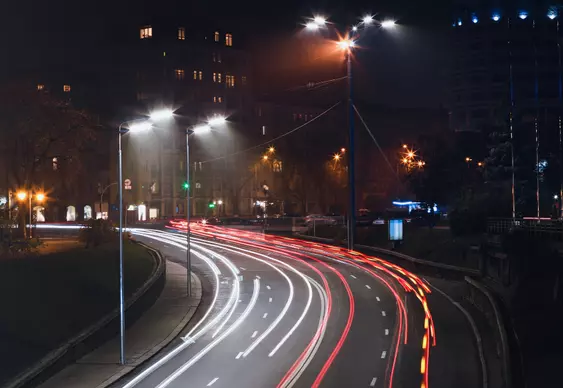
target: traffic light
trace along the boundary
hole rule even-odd
[[[215,208],[215,203],[212,201],[210,201],[208,205],[209,208]]]
[[[184,182],[183,185],[182,184],[184,190],[188,190],[189,188],[189,184],[188,182]]]

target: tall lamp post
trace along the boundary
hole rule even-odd
[[[125,365],[125,354],[124,341],[125,327],[124,304],[124,272],[123,249],[123,182],[122,159],[122,135],[128,132],[134,133],[146,131],[152,128],[153,122],[161,120],[168,119],[173,117],[173,111],[169,110],[163,110],[151,113],[150,117],[150,121],[145,118],[126,121],[122,122],[118,127],[118,175],[119,197],[119,304],[120,326],[120,361],[121,365]]]
[[[349,166],[348,171],[349,197],[348,226],[347,234],[348,249],[353,251],[355,240],[356,214],[355,211],[356,206],[355,179],[355,139],[353,95],[352,80],[352,51],[356,47],[356,43],[359,38],[360,28],[364,29],[376,23],[372,16],[367,15],[362,17],[359,25],[354,26],[345,34],[345,38],[341,39],[337,42],[338,47],[345,51],[347,66],[347,72],[348,94],[347,99],[348,103],[349,139],[348,143],[349,153],[348,162]],[[304,26],[311,31],[316,31],[327,26],[327,22],[325,18],[321,16],[315,16]],[[387,29],[392,28],[397,24],[392,20],[387,20],[377,23],[382,28]]]
[[[31,190],[27,191],[21,190],[22,191],[18,191],[16,195],[17,199],[21,202],[25,201],[26,197],[28,199],[29,221],[29,237],[31,240],[32,236],[32,205],[33,193]],[[40,192],[35,195],[35,199],[39,202],[41,202],[45,199],[45,195]]]
[[[207,132],[211,130],[213,126],[224,124],[226,121],[225,117],[221,116],[217,116],[209,120],[207,124],[198,125],[190,128],[187,128],[185,133],[186,137],[186,203],[186,212],[187,234],[186,238],[187,240],[187,250],[186,254],[187,261],[186,265],[187,271],[187,295],[191,297],[191,238],[190,215],[191,210],[190,205],[191,188],[190,183],[190,161],[189,138],[190,135],[203,132]]]

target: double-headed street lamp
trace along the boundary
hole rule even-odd
[[[120,325],[120,364],[125,365],[125,358],[124,337],[125,331],[124,300],[124,273],[123,250],[123,186],[122,155],[122,135],[128,132],[134,133],[147,131],[152,128],[153,122],[169,119],[173,117],[173,110],[161,110],[150,113],[149,118],[141,118],[122,122],[118,128],[118,175],[119,197],[119,303]]]
[[[354,114],[352,80],[352,52],[357,46],[360,30],[370,27],[375,24],[382,28],[387,29],[395,27],[396,23],[392,20],[387,20],[380,22],[376,22],[372,15],[366,15],[361,18],[361,22],[357,25],[350,28],[343,37],[336,43],[339,48],[345,52],[347,64],[348,102],[349,134],[349,154],[348,161],[349,165],[348,172],[349,196],[349,209],[347,241],[348,241],[348,249],[353,250],[354,246],[355,236],[356,217],[355,210],[356,206],[355,181],[355,158],[354,121]],[[326,19],[321,16],[314,16],[305,26],[307,30],[316,31],[324,27],[328,24]]]
[[[21,190],[16,193],[17,199],[21,202],[25,201],[26,197],[28,199],[29,217],[29,238],[32,239],[32,212],[33,214],[32,205],[32,200],[34,196],[32,191],[27,191]],[[45,193],[39,192],[35,194],[35,198],[37,202],[42,203],[45,199]]]
[[[187,234],[187,284],[187,295],[191,297],[191,239],[190,216],[190,197],[191,193],[190,178],[190,162],[189,139],[189,135],[212,131],[211,130],[212,128],[226,123],[226,118],[223,116],[216,116],[208,120],[207,124],[201,124],[186,129],[186,186],[186,212]]]

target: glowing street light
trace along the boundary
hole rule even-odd
[[[149,116],[152,121],[160,121],[167,120],[173,118],[174,114],[174,112],[170,109],[162,109],[164,110],[160,110],[151,112],[150,116]]]
[[[318,27],[324,26],[326,23],[326,18],[322,16],[318,15],[316,16],[314,16],[313,21]]]
[[[341,156],[338,154],[334,154],[333,157],[334,161],[336,161],[336,162],[340,160]]]
[[[143,122],[133,123],[128,126],[128,130],[133,133],[145,132],[151,129],[153,125],[151,122],[147,121],[141,121]]]
[[[271,145],[268,149],[269,154],[270,153],[274,153],[275,152],[275,148],[272,146]]]
[[[366,25],[371,25],[369,24],[373,23],[373,16],[369,15],[365,15],[362,19],[362,22]]]
[[[337,45],[342,49],[345,50],[349,49],[348,50],[354,47],[355,47],[355,41],[350,39],[345,39],[338,42],[337,41]]]
[[[27,193],[24,191],[18,191],[16,195],[19,200],[22,201],[26,199],[27,197]]]
[[[268,159],[268,155],[263,155],[262,159],[265,161],[269,160]]]
[[[319,25],[312,21],[307,23],[306,22],[305,28],[312,31],[315,31],[319,29]]]
[[[195,133],[198,133],[209,132],[211,129],[212,128],[208,125],[200,125],[195,127],[191,130]]]
[[[396,26],[396,22],[393,20],[386,20],[381,23],[381,27],[385,29],[390,29],[395,27]]]
[[[216,126],[221,125],[226,123],[226,118],[223,116],[215,116],[207,121],[210,126]]]
[[[345,148],[341,148],[340,152],[344,154],[346,151],[346,149]]]
[[[407,156],[409,159],[413,159],[415,157],[415,153],[412,151],[408,151]]]
[[[353,26],[352,29],[353,32],[355,32],[359,29],[358,28],[357,26]]]
[[[37,194],[36,195],[36,200],[39,202],[43,202],[43,201],[45,198],[45,194],[43,193],[39,193]]]

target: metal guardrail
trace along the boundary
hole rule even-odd
[[[548,237],[556,237],[563,238],[563,221],[559,220],[528,218],[518,218],[514,219],[508,218],[489,218],[487,221],[487,232],[491,234],[498,235],[506,234],[514,230],[522,230],[534,235],[540,235]]]
[[[501,359],[502,372],[503,388],[512,388],[511,356],[508,341],[508,336],[504,320],[497,302],[495,298],[487,288],[479,282],[471,278],[466,276],[465,280],[469,285],[469,293],[468,300],[472,304],[484,314],[491,327],[494,329],[497,355]]]

